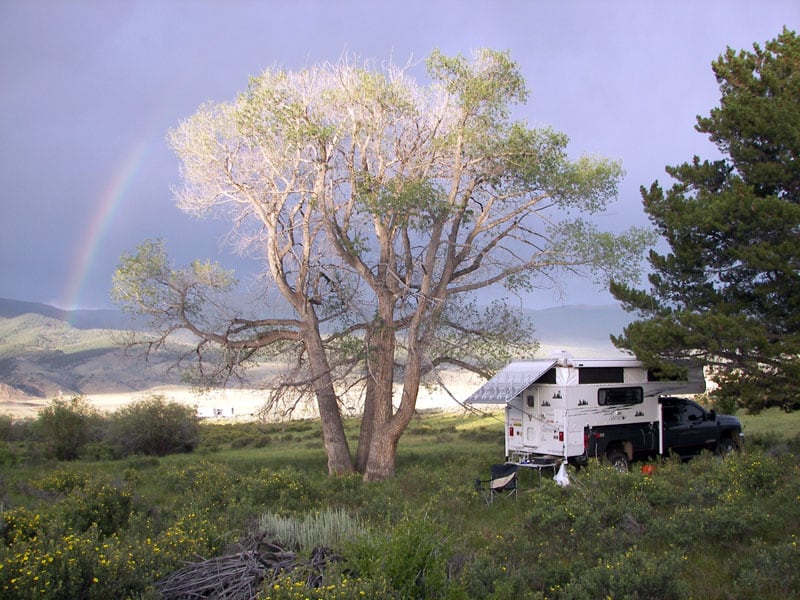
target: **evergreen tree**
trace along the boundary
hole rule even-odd
[[[762,48],[755,43],[751,52],[728,49],[712,66],[721,90],[720,105],[704,118],[698,117],[696,130],[709,135],[724,157],[718,161],[699,160],[665,169],[677,182],[665,192],[657,182],[642,191],[645,210],[671,249],[665,255],[652,251],[649,259],[652,269],[649,292],[614,283],[610,289],[628,310],[637,310],[642,319],[631,324],[613,343],[632,352],[650,365],[665,368],[674,359],[699,360],[711,367],[714,380],[720,385],[713,395],[756,411],[775,405],[788,411],[800,408],[800,209],[800,38],[787,28]]]

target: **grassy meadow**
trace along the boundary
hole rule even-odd
[[[365,483],[358,477],[328,478],[318,423],[307,421],[268,425],[253,423],[202,423],[200,443],[193,452],[160,457],[134,456],[116,460],[83,458],[65,463],[44,458],[34,442],[25,439],[0,442],[0,595],[4,598],[158,598],[157,583],[189,562],[235,553],[264,533],[307,556],[317,544],[331,546],[342,559],[327,568],[322,586],[309,590],[298,573],[285,573],[264,582],[258,594],[263,599],[350,598],[716,599],[800,597],[800,415],[769,411],[755,416],[744,415],[747,451],[722,460],[709,454],[684,464],[671,460],[657,463],[654,474],[621,474],[599,463],[571,474],[572,485],[563,489],[552,482],[552,475],[522,472],[518,497],[486,505],[472,487],[476,477],[487,478],[490,464],[503,461],[503,415],[429,414],[418,416],[400,443],[397,477],[383,483]],[[354,448],[358,421],[347,422]]]

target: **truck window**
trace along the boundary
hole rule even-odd
[[[662,408],[662,418],[665,423],[676,424],[680,422],[680,410],[678,406],[672,405],[664,405]]]
[[[665,423],[673,425],[685,425],[697,421],[705,420],[705,412],[697,404],[687,402],[680,404],[666,404],[662,405],[662,418]]]
[[[698,406],[690,404],[687,404],[685,408],[686,421],[691,421],[704,420],[705,414],[703,410]]]
[[[643,402],[643,389],[640,387],[627,387],[625,388],[608,388],[598,390],[598,404],[602,406],[607,405],[623,405],[638,404]]]

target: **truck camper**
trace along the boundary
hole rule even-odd
[[[468,404],[505,404],[505,450],[507,462],[533,467],[554,466],[566,461],[579,465],[586,464],[590,457],[605,458],[621,470],[627,470],[631,461],[674,452],[686,457],[706,449],[729,451],[742,447],[741,426],[737,419],[707,411],[691,400],[674,397],[674,394],[697,394],[705,391],[705,381],[701,367],[683,368],[684,377],[678,380],[660,380],[639,361],[633,358],[575,359],[565,354],[556,358],[512,362],[467,399]]]

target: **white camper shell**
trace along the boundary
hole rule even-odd
[[[706,389],[702,368],[688,368],[688,379],[681,381],[654,381],[640,361],[631,358],[579,359],[564,356],[557,358],[512,362],[465,401],[470,404],[505,404],[505,449],[507,461],[523,465],[555,464],[559,461],[584,455],[585,446],[584,433],[586,428],[643,423],[660,423],[661,419],[658,397],[666,395],[702,393]]]

